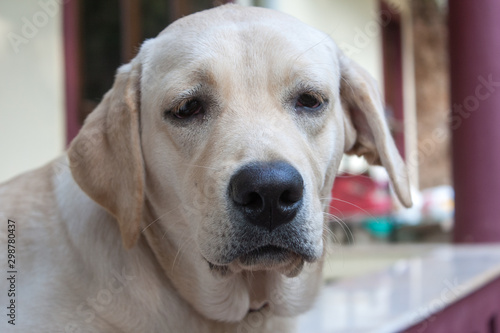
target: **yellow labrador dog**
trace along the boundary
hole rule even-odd
[[[271,10],[227,5],[181,18],[142,46],[136,58],[119,69],[113,87],[90,115],[65,156],[42,168],[18,177],[0,186],[1,219],[1,259],[6,277],[1,279],[2,332],[293,332],[293,317],[309,309],[320,287],[326,216],[331,188],[343,153],[362,155],[387,169],[399,199],[407,206],[411,205],[406,169],[395,147],[384,118],[383,105],[374,82],[364,70],[344,57],[329,37],[291,17]]]

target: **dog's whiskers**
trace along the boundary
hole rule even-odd
[[[158,221],[166,215],[174,211],[180,207],[176,207],[176,208],[171,209],[173,210],[168,211],[165,213],[161,215],[156,219],[150,223],[142,230],[141,229],[141,233],[142,233],[152,225]]]
[[[326,243],[327,240],[331,238],[333,241],[339,245],[341,245],[341,243],[336,236],[333,231],[329,228],[327,224],[323,225],[324,237],[323,241]],[[330,248],[326,247],[327,250]]]
[[[347,236],[348,244],[354,244],[354,236],[348,225],[341,219],[339,217],[329,213],[324,213],[326,216],[330,218],[332,222],[334,222],[338,223],[341,227],[346,236]]]
[[[182,243],[179,247],[172,263],[172,267],[171,268],[172,272],[173,272],[177,259],[177,258],[181,252],[185,244],[192,240],[191,238],[187,237],[185,242]],[[181,207],[177,207],[172,209],[161,215],[153,221],[146,226],[141,232],[141,233],[148,229],[149,227],[160,220],[168,214],[180,208]],[[166,229],[161,238],[163,240],[166,236],[168,232]],[[183,219],[181,218],[174,221],[170,221],[175,224]],[[185,238],[185,235],[183,235],[182,238]]]
[[[172,274],[173,273],[178,256],[181,254],[182,250],[186,244],[193,240],[192,238],[188,237],[185,240],[179,247],[172,263],[171,270]],[[167,234],[165,233],[162,238]]]
[[[340,219],[343,220],[346,218],[343,212],[338,208],[333,206],[329,206],[330,209],[333,209],[337,211],[339,215],[335,215],[330,213],[326,213]]]
[[[335,254],[340,254],[340,259],[343,264],[345,259],[344,254],[344,247],[343,247],[341,242],[332,230],[326,225],[324,225],[325,235],[326,233],[325,238],[329,238],[333,241],[333,245],[331,246],[325,246],[325,258],[327,258],[332,255],[333,255],[334,249],[339,249],[339,251],[335,251]],[[328,266],[328,269],[332,270],[335,268],[332,260],[325,259],[324,262],[325,267]],[[324,244],[328,244],[326,240]]]
[[[366,210],[359,206],[348,201],[332,197],[332,201],[333,200],[345,203],[350,205],[360,210],[365,213],[366,213],[366,215],[375,220],[378,221],[378,218],[374,216],[374,215],[370,213]]]
[[[325,231],[325,236],[326,240],[324,240],[325,248],[325,258],[327,258],[331,256],[335,253],[336,254],[340,252],[341,257],[343,257],[343,248],[342,243],[338,237],[335,234],[329,227],[325,225],[324,229]],[[330,260],[325,260],[326,263],[330,264]],[[330,242],[328,240],[332,240],[332,245],[329,245]],[[337,249],[339,249],[339,251],[337,251],[333,251]]]

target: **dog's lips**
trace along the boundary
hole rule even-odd
[[[221,277],[225,277],[229,272],[234,273],[239,273],[244,270],[251,271],[274,270],[279,272],[289,277],[295,277],[301,272],[305,261],[309,261],[302,256],[290,250],[276,246],[270,245],[265,245],[254,249],[242,255],[232,262],[226,265],[216,265],[205,259],[208,263],[212,273]]]
[[[303,268],[304,258],[300,255],[290,250],[276,246],[269,245],[259,247],[248,252],[239,257],[237,261],[239,267],[244,270],[256,271],[257,270],[275,270],[289,277],[293,277],[299,274]]]
[[[278,265],[287,260],[293,255],[292,251],[279,247],[271,245],[268,245],[259,247],[248,252],[239,257],[239,261],[242,266],[267,265],[272,266]]]

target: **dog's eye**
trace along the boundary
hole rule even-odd
[[[309,93],[302,93],[298,98],[296,102],[296,108],[305,108],[314,110],[319,108],[322,104],[321,100],[317,97]]]
[[[202,103],[198,100],[196,99],[192,99],[187,101],[182,104],[176,109],[175,109],[173,113],[176,118],[183,119],[189,118],[195,115],[202,113],[203,109]]]

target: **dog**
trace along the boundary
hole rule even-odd
[[[386,168],[398,198],[406,207],[411,205],[407,171],[390,134],[376,83],[365,70],[345,57],[329,36],[283,13],[267,9],[226,5],[187,16],[166,27],[157,37],[144,42],[135,58],[118,69],[113,86],[89,117],[65,154],[46,166],[14,178],[0,186],[2,263],[10,265],[1,283],[4,332],[293,332],[293,318],[311,308],[320,285],[331,189],[343,154],[356,154]]]

